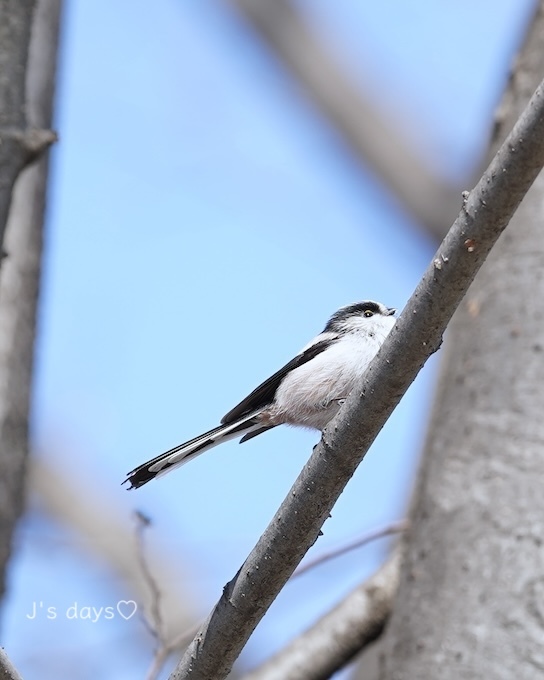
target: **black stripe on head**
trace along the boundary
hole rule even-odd
[[[363,316],[365,311],[370,311],[374,314],[383,314],[383,307],[379,304],[373,301],[362,301],[360,302],[354,303],[341,308],[331,316],[325,327],[323,332],[337,332],[342,329],[344,323],[348,318],[356,316]]]

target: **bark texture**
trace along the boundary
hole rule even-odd
[[[3,265],[0,278],[0,597],[5,589],[5,569],[10,555],[14,528],[22,510],[23,500],[24,473],[28,447],[28,424],[42,246],[42,233],[47,175],[47,158],[42,158],[22,172],[10,197],[9,219],[6,234],[6,247],[8,254]],[[51,122],[56,54],[60,7],[60,0],[38,0],[34,16],[28,71],[26,79],[27,91],[25,102],[29,123],[36,128],[48,128]],[[0,25],[2,21],[1,13],[11,9],[16,15],[18,2],[4,2],[0,2]],[[21,1],[21,6],[34,4]],[[25,68],[21,62],[18,68]]]
[[[544,269],[544,177],[541,173],[476,279],[450,325],[442,374],[414,501],[400,588],[384,643],[381,676],[385,679],[468,679],[481,678],[530,680],[543,677],[544,671]],[[544,16],[541,5],[524,48],[518,59],[498,118],[495,139],[504,139],[544,72]]]
[[[18,175],[27,161],[27,156],[23,141],[23,135],[26,129],[25,90],[25,79],[32,18],[35,0],[0,0],[0,248],[3,242],[13,186]]]
[[[356,654],[369,645],[381,635],[391,610],[392,603],[398,584],[400,561],[400,554],[398,550],[369,580],[359,585],[347,596],[306,631],[258,668],[243,676],[244,680],[326,680],[346,665]]]
[[[12,664],[9,658],[2,648],[0,648],[0,680],[22,680],[22,679],[18,672]]]

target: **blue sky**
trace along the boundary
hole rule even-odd
[[[50,457],[106,505],[114,503],[126,517],[137,507],[154,519],[154,538],[191,568],[190,584],[200,615],[205,616],[256,541],[310,453],[318,435],[281,427],[244,445],[228,443],[175,473],[130,494],[119,486],[126,472],[150,457],[217,424],[222,415],[302,347],[340,305],[369,297],[402,309],[435,249],[369,172],[359,170],[335,134],[226,3],[162,0],[151,7],[142,0],[88,3],[72,0],[66,7],[56,123],[61,138],[53,156],[33,420],[33,441],[38,455]],[[410,125],[436,172],[455,179],[470,171],[487,143],[492,115],[532,2],[516,0],[448,3],[408,0],[401,4],[312,1],[299,2],[366,88]],[[129,678],[141,676],[154,647],[138,620],[91,623],[65,619],[30,621],[24,617],[33,601],[45,601],[62,611],[74,601],[107,606],[131,595],[103,566],[75,549],[69,532],[32,512],[20,529],[3,616],[2,641],[25,677],[57,672],[85,659],[80,678],[101,676]],[[403,515],[432,400],[435,359],[415,383],[339,501],[314,552]],[[385,552],[379,544],[331,563],[287,587],[250,642],[246,659],[249,664],[266,657],[377,567]]]

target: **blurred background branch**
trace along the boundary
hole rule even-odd
[[[14,530],[23,508],[23,486],[28,447],[28,428],[38,301],[40,282],[44,216],[48,173],[48,159],[44,155],[19,174],[25,162],[17,161],[18,152],[9,143],[5,149],[3,142],[0,146],[0,156],[7,151],[20,166],[12,175],[13,185],[3,179],[0,194],[0,222],[9,205],[9,216],[5,239],[6,256],[0,272],[0,596],[4,593],[6,565],[10,557]],[[13,107],[14,119],[3,123],[17,126],[23,133],[28,125],[39,130],[51,127],[61,2],[57,0],[38,0],[35,7],[33,2],[0,0],[0,26],[9,33],[9,40],[0,40],[0,54],[5,55],[12,50],[17,59],[0,79],[0,108],[4,113]],[[5,93],[6,80],[12,93]],[[25,69],[27,48],[29,49],[28,64]]]
[[[320,553],[314,558],[304,560],[294,572],[291,579],[302,575],[328,561],[365,545],[372,541],[394,534],[403,532],[408,529],[409,523],[405,520],[400,520],[375,530],[367,532],[357,538],[324,552]]]
[[[156,594],[150,589],[147,576],[138,557],[137,534],[134,522],[114,498],[109,498],[103,490],[98,497],[93,487],[66,473],[56,465],[52,457],[35,456],[30,465],[29,488],[39,509],[62,524],[73,528],[78,544],[86,549],[92,556],[107,565],[126,585],[127,590],[143,609],[142,614],[153,623],[150,613],[157,608]],[[182,564],[182,557],[168,554],[164,547],[153,540],[153,532],[149,531],[150,548],[146,552],[146,562],[160,593],[161,638],[168,643],[194,623],[198,616],[193,594],[184,586],[190,582],[188,575],[191,569]]]
[[[306,631],[294,639],[284,648],[259,667],[243,676],[244,680],[326,680],[345,666],[356,655],[377,639],[383,631],[390,614],[394,597],[398,586],[401,556],[397,550],[380,569],[369,579],[358,586],[332,609],[319,619]]]
[[[363,165],[369,168],[377,175],[416,222],[430,233],[435,240],[441,240],[459,211],[462,190],[471,186],[477,175],[465,178],[463,185],[450,184],[427,164],[403,117],[379,105],[376,98],[359,83],[339,57],[332,43],[291,0],[228,0],[243,16],[271,50],[282,62],[290,75],[343,139],[349,152]]]

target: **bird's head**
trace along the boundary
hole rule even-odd
[[[383,335],[387,335],[395,323],[394,315],[396,312],[396,308],[389,308],[382,304],[377,302],[367,300],[351,304],[341,308],[333,314],[327,323],[324,330],[325,333],[329,332],[342,334],[346,334],[354,332],[363,332],[369,335],[378,334]]]

